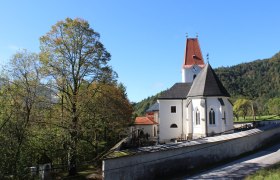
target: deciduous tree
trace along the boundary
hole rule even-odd
[[[3,107],[1,111],[2,116],[0,122],[1,142],[5,144],[5,148],[9,150],[4,157],[5,167],[2,169],[6,169],[6,173],[10,173],[16,176],[22,175],[25,160],[28,156],[29,149],[26,145],[29,137],[31,124],[35,122],[37,114],[35,109],[38,102],[38,89],[40,85],[40,81],[41,75],[39,70],[40,66],[38,59],[38,55],[34,53],[30,53],[25,50],[15,54],[12,58],[6,72],[7,76],[1,80],[3,80],[1,88],[1,103]],[[33,158],[29,153],[29,160]]]
[[[267,104],[268,108],[270,114],[276,115],[280,115],[280,98],[272,98],[270,99],[269,100]]]
[[[243,116],[244,120],[245,118],[248,114],[251,109],[251,104],[249,100],[245,99],[237,99],[234,104],[233,110],[235,115],[237,115],[239,118],[239,116]]]
[[[65,118],[68,128],[70,142],[68,147],[69,151],[69,174],[71,175],[76,174],[77,152],[77,146],[80,133],[80,129],[79,125],[81,120],[80,116],[82,112],[80,99],[83,95],[81,89],[83,82],[87,80],[88,84],[99,81],[106,82],[114,80],[114,73],[108,63],[110,59],[110,55],[100,41],[100,35],[90,27],[89,23],[82,19],[74,19],[68,18],[63,21],[60,21],[55,24],[48,33],[40,38],[40,48],[41,50],[40,59],[44,66],[44,69],[47,75],[54,80],[55,86],[59,93],[59,97],[65,110],[70,116]]]

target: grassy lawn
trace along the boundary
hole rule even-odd
[[[256,116],[256,120],[258,121],[265,120],[280,120],[280,116],[276,115],[267,115],[263,116]],[[251,116],[246,116],[245,119],[243,117],[239,117],[239,119],[238,121],[235,117],[234,119],[234,122],[242,122],[253,121],[253,117]]]
[[[78,170],[78,174],[74,176],[69,177],[67,171],[65,171],[57,173],[53,173],[53,179],[57,179],[72,180],[80,180],[95,179],[99,179],[101,180],[102,178],[101,174],[101,170],[98,168],[94,166],[85,166],[79,169]]]
[[[254,174],[250,175],[251,176],[246,177],[246,180],[264,180],[262,179],[271,180],[279,180],[280,178],[280,164],[276,164],[276,165],[266,168],[262,169],[258,171]]]

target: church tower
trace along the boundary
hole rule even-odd
[[[201,70],[205,65],[201,51],[198,40],[198,38],[187,38],[186,43],[185,56],[182,68],[182,82],[185,83],[192,83],[194,79]]]

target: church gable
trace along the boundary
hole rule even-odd
[[[223,85],[210,65],[211,64],[207,64],[198,75],[194,81],[192,86],[188,94],[188,97],[203,96],[219,96],[230,97],[229,93],[227,91]]]

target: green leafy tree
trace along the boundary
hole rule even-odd
[[[22,176],[26,167],[28,161],[31,163],[35,161],[28,146],[28,139],[30,135],[31,126],[36,120],[37,113],[36,112],[36,105],[38,101],[38,89],[40,85],[40,81],[41,75],[39,70],[41,65],[38,62],[38,55],[34,53],[30,53],[25,50],[24,51],[16,53],[12,58],[10,62],[9,67],[6,71],[7,75],[2,84],[1,89],[1,103],[3,107],[1,114],[3,115],[0,120],[1,126],[0,130],[1,142],[8,151],[1,161],[4,162],[4,167],[2,166],[4,170],[3,174],[12,174],[16,177]]]
[[[269,99],[268,104],[267,102],[268,109],[270,114],[276,115],[280,115],[280,98],[271,98],[273,99]]]
[[[68,18],[63,21],[57,22],[48,33],[40,38],[40,46],[41,50],[40,59],[44,66],[45,73],[55,82],[55,86],[59,93],[59,98],[60,98],[65,111],[67,111],[68,115],[65,119],[67,123],[69,135],[69,144],[68,148],[69,152],[69,175],[73,175],[76,174],[77,155],[77,147],[79,139],[80,131],[79,125],[81,120],[80,117],[82,111],[81,106],[80,97],[84,95],[80,91],[84,80],[90,83],[99,81],[106,82],[114,80],[115,75],[111,68],[107,65],[110,59],[110,55],[99,40],[99,34],[92,29],[87,21],[80,19],[72,19]]]
[[[249,100],[245,99],[237,99],[234,104],[233,110],[235,115],[235,117],[236,115],[238,120],[238,117],[243,116],[244,120],[245,118],[248,114],[250,112],[251,106],[251,102]]]

